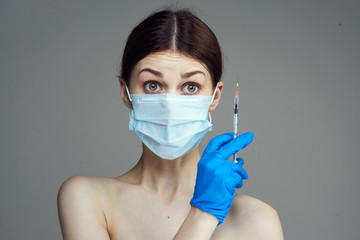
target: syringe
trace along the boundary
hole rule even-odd
[[[238,113],[239,95],[239,88],[238,83],[236,83],[234,99],[234,112],[233,127],[233,131],[234,137],[235,139],[238,135]],[[237,163],[238,161],[236,159],[236,152],[233,156],[233,162]]]

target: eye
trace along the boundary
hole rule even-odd
[[[196,84],[192,83],[188,83],[190,84],[186,84],[183,88],[183,91],[185,91],[185,93],[190,94],[192,94],[198,91],[199,89],[199,88]]]
[[[149,92],[156,92],[160,90],[159,84],[158,83],[154,81],[149,81],[151,82],[148,82],[144,84],[145,86],[145,90]]]

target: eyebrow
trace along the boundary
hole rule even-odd
[[[140,70],[138,74],[139,75],[141,74],[139,73],[145,72],[149,72],[153,74],[158,77],[162,78],[163,76],[164,75],[160,72],[150,68],[145,68],[141,70]],[[205,77],[205,73],[199,70],[195,70],[197,71],[187,72],[181,75],[183,79],[184,78],[189,78],[194,75],[197,74],[203,74]]]
[[[194,75],[197,74],[203,74],[205,77],[205,73],[199,70],[196,71],[188,72],[187,72],[183,74],[182,73],[182,78],[189,78]]]
[[[161,72],[160,72],[150,68],[146,68],[142,69],[141,71],[139,71],[138,75],[141,75],[139,74],[146,71],[151,73],[158,77],[161,77],[162,79],[163,75]]]

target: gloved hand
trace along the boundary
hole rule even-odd
[[[190,204],[217,217],[219,221],[218,226],[222,223],[228,212],[231,206],[232,201],[236,194],[235,188],[240,188],[243,184],[242,180],[248,178],[248,174],[242,167],[244,163],[243,159],[238,158],[238,163],[226,160],[237,152],[246,147],[246,146],[252,142],[254,135],[250,132],[240,135],[234,139],[233,137],[233,133],[227,133],[217,136],[211,140],[205,149],[203,154],[198,164],[197,177],[193,197],[190,202]]]

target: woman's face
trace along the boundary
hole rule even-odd
[[[150,54],[138,62],[135,66],[131,74],[128,88],[129,88],[131,94],[164,94],[187,95],[212,95],[214,91],[210,74],[206,68],[198,61],[175,51],[165,51]]]

